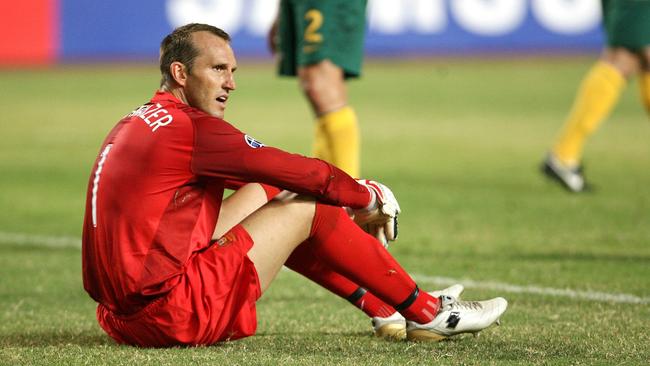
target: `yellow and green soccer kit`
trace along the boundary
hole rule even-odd
[[[606,118],[616,104],[626,84],[626,80],[622,72],[608,62],[599,61],[591,69],[583,80],[570,113],[552,149],[553,154],[567,167],[574,167],[580,164],[584,144],[588,136],[594,132]],[[608,47],[613,48],[624,48],[632,52],[637,53],[650,46],[650,0],[602,0],[603,21]],[[646,71],[641,74],[639,80],[642,102],[650,113],[650,74]]]
[[[366,22],[366,0],[281,0],[279,14],[278,42],[279,58],[279,75],[296,76],[298,68],[328,60],[341,68],[346,79],[360,76],[363,57],[363,46]],[[352,176],[359,177],[360,134],[356,114],[349,105],[340,109],[326,112],[317,116],[314,140],[313,155],[337,166]]]
[[[650,45],[650,0],[602,0],[603,20],[608,46],[613,47],[623,47],[633,51],[638,51]]]
[[[296,76],[298,67],[317,63],[326,59],[331,61],[342,69],[346,77],[356,77],[360,75],[363,56],[363,44],[365,35],[366,15],[366,0],[281,0],[279,13],[278,48],[280,52],[279,71],[281,75]]]

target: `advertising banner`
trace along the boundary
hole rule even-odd
[[[602,44],[600,1],[596,0],[368,0],[366,54],[370,56],[387,56],[470,55],[486,53],[558,53],[596,51]],[[190,22],[203,22],[221,27],[233,36],[235,49],[239,56],[270,57],[266,44],[266,34],[277,13],[278,0],[113,0],[109,1],[87,0],[24,0],[24,2],[12,2],[11,9],[20,4],[44,3],[55,10],[37,11],[44,26],[34,27],[30,18],[35,14],[28,11],[14,11],[11,19],[4,19],[0,28],[13,24],[13,28],[29,30],[32,38],[41,42],[31,49],[35,58],[62,61],[156,59],[160,40],[175,27]],[[27,40],[8,38],[0,44],[0,61],[8,59],[15,53],[25,52]]]

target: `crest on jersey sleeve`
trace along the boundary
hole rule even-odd
[[[245,140],[248,145],[253,148],[257,148],[264,147],[265,145],[248,135],[244,135]]]

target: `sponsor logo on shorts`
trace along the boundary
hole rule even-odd
[[[216,243],[219,247],[223,247],[227,246],[231,244],[235,241],[235,235],[234,235],[231,233],[226,233],[226,234],[217,240]]]

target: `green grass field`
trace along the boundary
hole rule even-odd
[[[103,137],[119,118],[148,99],[158,84],[156,65],[66,66],[51,70],[0,70],[0,208],[0,364],[125,364],[305,365],[542,364],[650,364],[650,123],[640,104],[636,82],[628,87],[611,118],[586,146],[587,177],[597,186],[594,193],[572,196],[543,178],[538,171],[539,163],[568,110],[578,83],[594,59],[584,57],[563,59],[384,61],[368,62],[363,80],[350,84],[350,96],[362,122],[364,176],[385,182],[394,190],[402,206],[400,239],[390,249],[425,289],[440,288],[456,280],[466,285],[466,299],[505,296],[511,304],[499,327],[489,329],[476,338],[468,336],[435,344],[392,343],[371,337],[369,320],[342,300],[286,270],[258,303],[258,336],[206,348],[146,349],[118,346],[101,331],[95,320],[95,303],[83,292],[79,241],[88,175]],[[293,80],[275,78],[272,65],[241,63],[238,73],[238,88],[230,102],[227,119],[262,142],[307,155],[311,140],[311,115]]]

